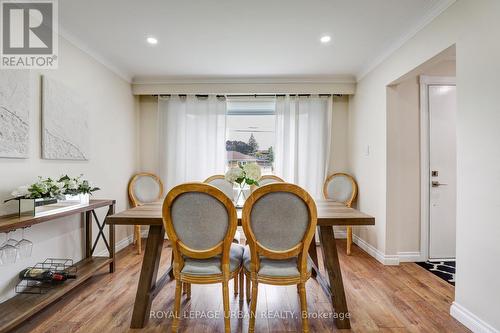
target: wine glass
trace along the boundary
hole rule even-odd
[[[20,258],[27,258],[31,257],[32,253],[33,243],[27,239],[25,237],[25,229],[27,228],[23,228],[22,231],[22,238],[19,242],[18,241],[16,246],[17,246]]]
[[[17,256],[17,247],[8,242],[10,240],[6,240],[0,248],[1,256],[1,261],[5,264],[12,264],[16,262]],[[6,239],[9,237],[7,233],[6,235]]]
[[[17,240],[11,237],[10,236],[10,235],[12,231],[9,231],[7,235],[7,238],[10,238],[6,240],[5,244],[6,244],[16,247],[18,242]]]

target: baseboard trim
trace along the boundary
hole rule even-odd
[[[399,265],[399,255],[387,255],[373,246],[362,239],[358,235],[353,234],[353,242],[370,255],[380,262],[385,265]]]
[[[399,263],[400,262],[417,262],[422,261],[421,258],[421,253],[417,251],[413,251],[415,252],[398,252]]]
[[[115,244],[115,253],[116,253],[122,250],[129,245],[133,243],[133,239],[134,235],[133,234],[124,238]],[[105,249],[96,254],[96,256],[109,256],[107,249]]]
[[[347,232],[342,230],[334,230],[334,235],[335,239],[346,239],[347,237]]]
[[[496,329],[484,321],[461,305],[455,302],[453,302],[450,308],[450,312],[451,316],[458,320],[461,323],[472,331],[476,333],[500,333],[500,331]]]

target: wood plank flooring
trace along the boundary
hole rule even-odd
[[[454,287],[415,264],[410,263],[397,266],[384,266],[354,245],[352,256],[345,256],[345,241],[340,240],[337,244],[340,258],[353,332],[470,332],[449,315],[449,309],[454,297]],[[60,333],[73,332],[83,333],[100,332],[170,332],[171,318],[165,318],[173,308],[174,283],[170,282],[152,303],[153,316],[143,330],[129,330],[130,322],[142,257],[130,246],[117,254],[116,273],[108,274],[105,270],[68,294],[60,301],[34,317],[20,327],[15,332]],[[283,287],[260,285],[257,309],[256,332],[297,332],[301,330],[300,320],[294,317],[300,314],[299,298],[295,286]],[[222,303],[222,291],[220,285],[192,285],[192,300],[183,299],[182,308],[186,317],[181,320],[181,332],[223,332]],[[315,280],[311,279],[307,285],[308,307],[311,314],[310,327],[312,332],[337,332],[331,317],[331,306]],[[248,327],[248,306],[246,302],[240,303],[231,291],[231,309],[234,313],[231,323],[232,332],[246,332]],[[165,242],[160,274],[165,270],[170,260],[170,249]]]

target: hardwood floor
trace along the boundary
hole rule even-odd
[[[448,314],[455,290],[452,286],[415,264],[410,263],[397,266],[384,266],[354,245],[352,256],[345,256],[345,241],[337,241],[353,332],[470,332]],[[56,333],[75,332],[81,333],[100,332],[170,332],[171,318],[160,318],[173,309],[175,283],[170,282],[151,304],[154,315],[143,330],[130,330],[129,326],[142,257],[130,246],[117,254],[117,265],[115,274],[107,274],[106,270],[94,277],[16,330],[16,332],[52,332]],[[296,332],[301,330],[300,320],[292,317],[301,313],[297,290],[294,286],[282,287],[260,285],[257,309],[256,332]],[[222,303],[222,289],[220,285],[192,285],[192,300],[187,300],[183,297],[182,308],[186,317],[181,320],[180,332],[223,332]],[[336,332],[331,316],[331,306],[315,280],[311,279],[307,284],[307,295],[311,332]],[[246,332],[248,327],[248,306],[246,302],[241,303],[231,292],[231,309],[235,314],[231,321],[232,332]],[[170,261],[170,249],[165,242],[160,275]],[[328,318],[317,318],[324,315]]]

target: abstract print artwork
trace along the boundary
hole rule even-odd
[[[89,156],[89,125],[87,104],[79,94],[60,82],[44,75],[42,85],[42,158],[46,159],[65,160],[88,160]]]
[[[31,95],[30,88],[30,74],[28,70],[0,70],[0,157],[7,158],[28,158],[29,150],[30,112]]]

